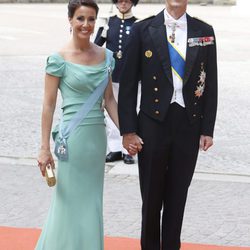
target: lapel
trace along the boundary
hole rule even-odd
[[[199,46],[189,47],[188,42],[187,42],[186,59],[185,68],[185,72],[183,80],[183,85],[185,85],[186,84],[188,80],[195,62],[199,50]],[[196,26],[192,17],[190,17],[187,13],[187,40],[190,38],[199,37],[201,36],[201,30],[199,30]]]
[[[172,83],[173,83],[171,66],[169,62],[170,62],[168,47],[167,42],[166,28],[164,24],[164,11],[162,11],[153,19],[150,26],[149,27],[149,33],[151,37],[156,50],[161,63],[163,67],[165,73],[171,84]]]

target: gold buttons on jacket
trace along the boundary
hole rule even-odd
[[[153,79],[156,80],[158,78],[155,76],[153,76]]]
[[[193,114],[193,117],[196,117],[196,114]]]
[[[145,50],[145,55],[147,58],[151,58],[152,56],[152,51],[151,50],[147,50],[146,52]]]
[[[159,115],[160,113],[157,109],[155,112],[156,115]]]
[[[156,88],[155,86],[154,91],[157,92],[158,90],[157,86]]]
[[[159,99],[156,99],[154,100],[156,104],[157,103],[159,102]]]
[[[197,102],[194,102],[194,105],[197,105]]]

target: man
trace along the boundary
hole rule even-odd
[[[113,85],[113,90],[116,101],[118,97],[119,85],[121,69],[123,65],[125,52],[124,48],[128,38],[133,24],[137,19],[133,16],[132,9],[133,5],[135,6],[138,2],[138,0],[113,0],[113,2],[116,6],[118,10],[118,14],[110,17],[106,24],[100,27],[98,31],[95,39],[95,43],[101,46],[106,42],[106,47],[115,53],[114,55],[116,62],[115,68],[112,75]],[[122,139],[119,131],[110,118],[106,113],[106,124],[107,138],[108,150],[109,152],[106,157],[106,162],[112,162],[123,159],[124,163],[129,164],[133,164],[134,160],[132,156],[128,154],[126,150],[122,146]]]
[[[217,106],[217,65],[215,35],[211,26],[186,14],[187,0],[166,0],[166,8],[156,16],[146,19],[135,24],[128,41],[127,48],[128,48],[123,71],[121,76],[118,107],[120,127],[124,147],[132,154],[137,153],[130,145],[135,145],[138,149],[139,175],[142,200],[142,220],[141,243],[142,250],[180,250],[180,236],[187,193],[195,168],[199,148],[205,151],[213,144],[213,135]],[[140,111],[138,117],[136,111],[136,93],[138,80],[141,80],[141,96]],[[139,139],[143,139],[143,145]]]

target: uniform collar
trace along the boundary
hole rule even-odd
[[[117,17],[121,19],[128,19],[133,17],[133,14],[131,9],[128,13],[123,14],[118,11],[117,13]]]

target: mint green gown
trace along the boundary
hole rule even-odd
[[[104,172],[106,149],[106,136],[104,119],[104,115],[101,109],[102,96],[88,114],[80,126],[75,129],[67,140],[69,157],[67,161],[59,161],[57,171],[57,183],[53,194],[48,216],[39,239],[36,246],[36,250],[104,250],[103,233],[103,194]],[[106,75],[106,62],[107,58],[112,56],[112,52],[106,49],[106,60],[99,64],[91,66],[77,64],[66,61],[57,53],[50,56],[47,61],[46,72],[51,75],[60,77],[60,83],[59,87],[63,101],[62,105],[64,122],[67,123],[73,115],[81,106]],[[52,133],[54,137],[58,136],[58,125]],[[114,67],[114,61],[112,57],[112,69]]]

